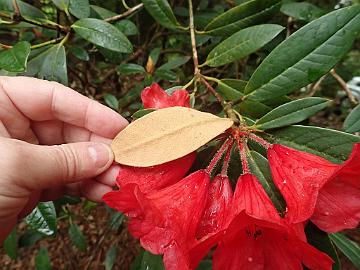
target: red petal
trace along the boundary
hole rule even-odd
[[[245,210],[246,214],[255,218],[259,219],[279,223],[283,223],[271,200],[266,193],[262,186],[254,175],[250,174],[244,174],[239,177],[235,191],[233,199],[233,205],[232,207],[233,215],[238,215],[241,211]]]
[[[179,181],[188,171],[192,165],[196,155],[195,151],[181,158],[160,165],[149,167],[140,167],[122,166],[119,174],[117,178],[117,183],[120,187],[132,183],[137,184],[142,192],[146,193],[163,188]]]
[[[280,145],[274,144],[268,151],[268,157],[273,179],[275,183],[281,192],[287,204],[288,211],[286,215],[287,220],[292,223],[298,223],[309,219],[313,212],[317,198],[320,189],[336,170],[339,166],[315,155],[293,149]]]
[[[186,250],[185,253],[176,242],[173,242],[165,249],[163,259],[164,265],[166,270],[190,270],[189,265],[189,257],[188,259]]]
[[[145,109],[146,108],[153,108],[158,109],[176,106],[190,107],[190,97],[187,91],[182,89],[175,90],[172,95],[168,95],[158,84],[154,83],[150,87],[146,87],[141,94],[141,98]]]
[[[209,191],[208,199],[204,214],[197,230],[197,238],[199,239],[209,234],[214,233],[220,230],[224,229],[226,223],[227,215],[227,210],[232,198],[233,193],[228,177],[216,176],[213,180],[210,186]]]

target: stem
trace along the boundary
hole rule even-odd
[[[226,150],[227,152],[227,150],[233,142],[233,139],[228,137],[216,153],[212,159],[210,163],[206,169],[205,171],[209,174],[211,174],[215,167],[218,163],[223,155]]]
[[[194,70],[194,75],[195,81],[194,86],[194,90],[195,94],[197,90],[197,83],[199,78],[200,72],[199,66],[198,55],[196,45],[195,30],[194,26],[194,22],[193,5],[192,0],[188,0],[189,10],[189,27],[191,39],[192,52],[193,56]]]
[[[233,141],[231,141],[231,145],[228,148],[225,154],[224,160],[223,162],[223,166],[221,172],[221,174],[220,175],[225,177],[226,175],[227,177],[227,173],[230,161],[231,154],[233,143]]]
[[[353,105],[357,105],[359,103],[353,95],[349,88],[347,86],[346,82],[336,73],[335,69],[332,69],[330,72],[331,75],[335,78],[346,93],[350,101]]]
[[[0,48],[6,49],[10,49],[13,47],[11,45],[1,44],[0,42]]]
[[[246,143],[244,142],[238,141],[239,152],[242,166],[243,174],[247,174],[250,173],[249,163],[248,163],[246,150],[247,148]]]
[[[31,46],[31,49],[34,49],[42,47],[49,45],[54,44],[62,40],[63,40],[64,37],[58,37],[60,38],[56,38],[42,43],[36,44]]]
[[[253,141],[259,144],[265,148],[265,149],[269,149],[267,148],[271,147],[271,144],[265,140],[258,136],[252,133],[249,133],[248,137]]]
[[[70,32],[68,33],[67,33],[65,37],[61,40],[60,45],[64,45],[68,40],[70,36]]]
[[[121,14],[119,14],[115,16],[105,19],[104,21],[111,23],[111,22],[115,22],[121,19],[130,15],[136,11],[142,8],[143,7],[143,3],[141,3],[133,7],[128,9],[128,10]]]
[[[217,93],[215,89],[207,82],[206,78],[209,78],[207,77],[202,76],[201,79],[201,80],[204,84],[209,92],[211,92],[222,106],[225,106],[226,104],[225,100],[223,99],[219,93]],[[214,77],[213,79],[215,79]]]
[[[122,3],[126,10],[127,8],[127,10],[131,8],[127,5],[127,4],[125,0],[122,0]]]
[[[183,89],[187,89],[192,83],[193,85],[193,83],[195,79],[195,77],[193,77],[188,83],[184,85]]]

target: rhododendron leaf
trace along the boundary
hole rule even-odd
[[[141,167],[153,166],[177,159],[186,155],[194,151],[228,129],[233,125],[233,121],[227,118],[221,118],[211,114],[198,111],[193,109],[181,107],[172,107],[161,109],[151,113],[133,122],[118,134],[114,140],[111,147],[115,155],[116,162],[126,165]]]
[[[307,220],[313,213],[320,188],[326,183],[339,166],[313,154],[300,151],[280,145],[275,144],[268,149],[268,158],[274,183],[276,184],[283,196],[286,202],[288,211],[286,214],[286,218],[292,223],[298,223]]]
[[[330,237],[333,242],[336,246],[345,256],[349,258],[349,259],[354,265],[357,269],[360,269],[360,246],[356,243],[353,241],[349,239],[344,235],[339,233],[333,233],[335,234],[330,234]]]
[[[269,132],[272,136],[266,136],[266,139],[272,142],[282,144],[296,149],[314,154],[325,158],[333,162],[340,163],[346,160],[352,150],[354,143],[360,142],[360,137],[334,130],[317,127],[296,125],[270,131]]]
[[[360,105],[358,105],[351,111],[347,117],[344,122],[343,127],[346,132],[352,133],[359,132],[360,130]]]
[[[144,116],[150,113],[155,111],[155,109],[141,109],[137,111],[132,115],[133,120],[134,119],[135,120]]]

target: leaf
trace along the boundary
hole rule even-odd
[[[57,230],[57,226],[56,213],[55,208],[53,202],[42,202],[37,205],[37,206],[25,219],[26,222],[29,227],[43,234],[48,236],[53,235],[55,234]]]
[[[132,115],[133,120],[134,119],[135,120],[144,116],[150,113],[155,111],[155,109],[141,109],[137,111]]]
[[[105,19],[118,15],[114,12],[101,7],[94,5],[90,5],[90,10],[91,16],[100,19]]]
[[[177,56],[172,59],[158,68],[157,70],[172,70],[182,66],[183,65],[189,61],[191,57],[187,56]]]
[[[64,46],[62,44],[58,44],[52,46],[48,49],[32,59],[28,62],[28,66],[27,70],[26,75],[31,76],[35,76],[41,79],[51,80],[52,81],[56,81],[66,85],[68,84],[67,68],[66,61],[66,55]]]
[[[232,126],[233,122],[227,118],[221,118],[211,114],[198,111],[193,109],[181,107],[169,107],[171,108],[160,109],[149,114],[135,121],[130,124],[116,136],[111,146],[115,156],[115,160],[121,164],[133,166],[144,167],[161,164],[181,157],[194,151]]]
[[[33,245],[39,240],[43,238],[44,236],[43,234],[36,231],[31,230],[27,230],[24,234],[20,236],[19,242],[19,246],[22,247],[28,247]]]
[[[322,16],[323,15],[327,13],[322,9],[310,3],[304,2],[294,2],[292,3],[284,3],[281,7],[281,12],[288,16],[292,17],[299,20],[310,21]]]
[[[128,64],[121,64],[117,67],[117,71],[119,75],[126,75],[140,73],[146,73],[145,69],[141,65],[130,63],[126,63]]]
[[[104,263],[105,267],[105,270],[112,270],[116,260],[117,252],[117,248],[115,246],[111,246],[107,252],[106,255]]]
[[[285,213],[285,209],[286,205],[285,201],[283,200],[279,191],[274,184],[272,179],[269,165],[267,159],[260,154],[254,151],[250,151],[250,156],[248,156],[248,159],[251,171],[257,177],[267,194],[270,198],[274,205],[280,213]]]
[[[330,239],[328,234],[322,231],[316,227],[313,223],[309,222],[305,228],[305,231],[307,239],[310,245],[327,254],[334,260],[334,264],[333,265],[332,270],[340,270],[341,268],[340,261],[336,250],[333,244]]]
[[[26,41],[22,41],[17,43],[10,49],[7,49],[0,52],[0,69],[3,69],[10,72],[22,72],[26,70],[26,65],[28,57],[30,53],[30,44]]]
[[[121,226],[124,221],[125,217],[121,212],[113,211],[111,215],[109,220],[108,227],[112,230],[116,230]]]
[[[207,65],[213,67],[224,65],[240,59],[256,51],[270,41],[282,31],[284,27],[278,25],[272,24],[264,24],[250,27],[239,31],[223,41],[212,50],[207,57],[206,62],[202,65]]]
[[[249,98],[261,101],[287,94],[293,91],[309,84],[328,72],[347,52],[360,30],[360,5],[356,5],[349,7],[334,11],[306,25],[285,40],[271,52],[259,66],[251,77],[246,87],[245,92]]]
[[[38,253],[35,258],[35,269],[38,270],[50,270],[52,269],[51,262],[47,249],[43,247],[41,247]]]
[[[256,127],[263,130],[276,128],[286,126],[303,121],[321,110],[328,106],[329,100],[324,98],[314,97],[305,98],[292,101],[278,107],[271,111],[261,118],[256,122]]]
[[[357,105],[349,114],[346,118],[343,125],[343,129],[347,132],[352,133],[359,132],[360,130],[360,105]]]
[[[16,260],[18,256],[18,238],[16,228],[14,228],[9,235],[8,235],[3,244],[3,247],[6,253],[11,259]]]
[[[39,9],[32,5],[22,1],[18,0],[17,1],[17,3],[19,7],[20,13],[22,16],[32,18],[38,18],[47,19],[47,16]],[[13,0],[1,0],[0,3],[0,11],[4,11],[9,14],[13,14],[14,12]]]
[[[104,100],[107,105],[111,108],[117,110],[119,109],[119,103],[118,99],[113,95],[111,94],[105,94],[104,96]]]
[[[69,12],[77,18],[82,19],[82,18],[86,18],[90,16],[90,9],[89,0],[70,0],[69,5]]]
[[[171,7],[168,2],[167,0],[142,0],[142,4],[143,3],[145,8],[149,13],[158,23],[167,28],[173,29],[181,27],[173,13]]]
[[[334,233],[329,235],[331,239],[336,246],[354,265],[357,269],[360,269],[360,248],[358,244],[353,241],[349,239],[344,235],[340,233]]]
[[[71,26],[77,34],[86,40],[101,47],[115,51],[123,53],[131,53],[133,49],[132,45],[125,35],[121,32],[114,26],[102,20],[91,18],[85,18],[77,21]]]
[[[281,0],[252,0],[241,4],[223,13],[212,20],[205,28],[206,34],[215,35],[228,36],[242,29],[246,28],[250,26],[255,25],[267,20],[269,18],[280,8],[280,4]]]
[[[354,143],[360,142],[360,137],[334,130],[317,127],[295,125],[267,132],[273,136],[265,136],[269,141],[282,144],[299,150],[315,154],[336,163],[340,163],[346,160],[352,150]]]
[[[69,0],[52,0],[52,1],[55,5],[58,8],[63,11],[67,11],[68,9],[69,4]]]
[[[132,21],[125,19],[116,23],[115,26],[116,27],[125,35],[128,36],[135,35],[139,34],[138,27],[137,29],[136,23],[135,25]]]
[[[68,47],[69,51],[77,58],[80,60],[85,61],[89,61],[90,58],[89,55],[85,49],[79,46],[73,45]]]
[[[197,266],[196,270],[212,270],[212,261],[210,260],[204,260],[200,262],[198,268]]]
[[[76,224],[72,223],[69,227],[68,233],[70,238],[72,242],[80,251],[85,252],[86,250],[86,240],[82,232],[78,226]]]
[[[158,69],[157,69],[154,74],[160,78],[161,79],[162,79],[170,81],[176,81],[177,79],[177,74],[174,72],[170,70]]]
[[[243,95],[244,90],[247,83],[246,81],[233,79],[223,79],[219,81],[218,80],[217,92],[225,99],[229,101],[234,101],[240,99]]]
[[[156,255],[154,255],[147,251],[145,251],[142,258],[141,266],[139,270],[165,270],[162,259],[162,256]]]

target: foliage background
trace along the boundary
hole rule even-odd
[[[155,21],[149,9],[145,10],[140,1],[110,1],[90,0],[90,10],[87,1],[48,0],[18,1],[21,12],[25,12],[29,17],[17,15],[11,0],[0,0],[0,75],[19,75],[23,74],[61,82],[89,97],[105,104],[131,120],[131,116],[141,108],[139,96],[142,89],[154,82],[158,82],[165,88],[187,84],[194,76],[194,67],[192,59],[192,49],[189,31],[164,26]],[[75,198],[66,197],[51,204],[41,204],[39,212],[40,217],[45,216],[45,223],[48,233],[41,233],[31,228],[31,220],[27,222],[30,226],[22,222],[9,238],[4,249],[0,250],[0,265],[5,269],[128,269],[132,263],[132,269],[162,269],[161,262],[158,257],[142,252],[137,243],[127,233],[123,216],[103,206]],[[254,53],[224,65],[202,68],[202,74],[214,78],[233,78],[247,81],[261,61],[286,37],[312,20],[341,6],[351,5],[351,1],[323,0],[310,0],[300,6],[294,6],[291,0],[282,2],[282,8],[267,18],[263,18],[257,23],[272,23],[284,26],[286,30]],[[328,73],[318,81],[291,94],[293,98],[312,96],[326,97],[333,99],[332,104],[308,120],[308,124],[341,130],[343,121],[354,106],[335,77]],[[248,1],[244,0],[213,1],[209,0],[193,0],[196,29],[202,29],[215,17],[227,10]],[[80,27],[67,28],[80,18],[88,16],[110,22],[125,35],[112,34],[110,28],[110,39],[94,34],[95,42],[85,41]],[[345,81],[360,75],[360,40],[357,39],[348,53],[336,67],[337,74]],[[209,52],[225,37],[199,32],[196,38],[200,64],[205,61]],[[216,113],[221,112],[221,107],[214,97],[208,94],[202,84],[196,93],[195,108]],[[9,67],[9,58],[4,57],[4,52],[19,41],[27,41],[17,48],[18,53],[29,49],[27,44],[31,44],[31,52],[27,59],[26,68],[20,64]],[[181,1],[169,1],[173,11],[181,25],[187,26],[189,19],[188,2]],[[35,11],[28,6],[22,7],[25,2],[43,12],[52,21],[64,26],[64,29],[43,20],[38,27],[30,20]],[[242,108],[247,113],[264,114],[268,107]],[[342,269],[355,269],[344,256],[341,256]],[[349,237],[358,242],[360,238],[356,232],[351,232]],[[110,50],[112,39],[121,40]],[[209,269],[208,262],[204,262],[201,269]],[[57,221],[51,219],[56,211]],[[12,18],[17,23],[9,24]]]

